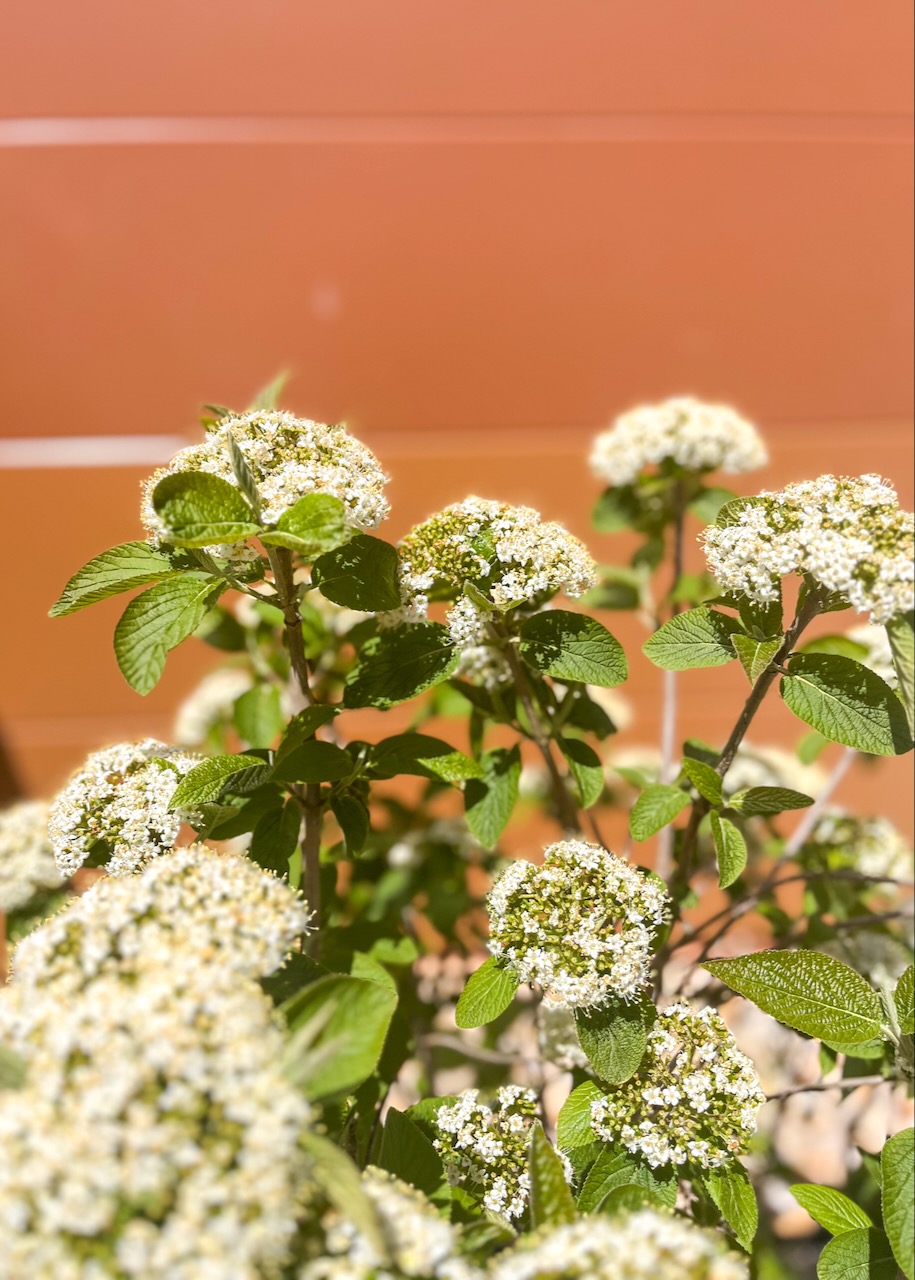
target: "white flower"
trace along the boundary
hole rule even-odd
[[[383,1170],[369,1166],[362,1175],[362,1188],[372,1203],[390,1263],[384,1261],[356,1224],[337,1212],[328,1213],[323,1220],[325,1256],[306,1263],[298,1273],[298,1280],[400,1280],[405,1277],[421,1280],[472,1280],[478,1273],[473,1266],[458,1255],[458,1233],[454,1226],[439,1215],[432,1204],[417,1190]]]
[[[521,982],[535,983],[573,1008],[598,1006],[613,998],[635,999],[644,989],[656,934],[667,918],[669,902],[661,883],[597,846],[578,839],[549,845],[541,867],[521,859],[510,864],[492,888],[487,901],[490,918],[490,951],[514,969]]]
[[[500,610],[511,608],[536,610],[559,591],[573,598],[581,595],[596,582],[596,565],[584,545],[556,523],[544,523],[536,511],[470,496],[415,527],[400,543],[400,578],[403,606],[393,620],[422,621],[427,618],[430,598],[453,601],[447,622],[455,643],[463,649],[488,643],[487,620],[498,616]],[[463,591],[468,583],[476,593],[473,599]]]
[[[201,847],[164,855],[134,878],[102,881],[23,941],[15,952],[12,982],[0,994],[0,1040],[24,1059],[28,1075],[23,1090],[0,1092],[0,1243],[4,1280],[81,1280],[115,1274],[137,1280],[164,1275],[180,1280],[278,1277],[289,1262],[292,1243],[314,1191],[299,1138],[310,1121],[310,1107],[280,1071],[285,1038],[256,979],[278,967],[302,924],[303,908],[295,892],[251,864]]]
[[[808,845],[821,847],[840,856],[844,863],[864,875],[894,880],[911,880],[913,875],[913,852],[909,843],[887,818],[879,817],[857,817],[833,809],[821,815],[809,837]]]
[[[12,913],[26,906],[37,894],[60,887],[64,879],[56,864],[48,833],[49,804],[42,801],[24,801],[15,804],[0,813],[0,913]]]
[[[764,494],[737,510],[726,527],[711,526],[704,532],[705,548],[709,569],[726,592],[741,593],[761,603],[778,598],[779,579],[789,573],[803,574],[824,589],[845,598],[856,611],[870,614],[872,622],[883,623],[915,606],[915,563],[913,559],[914,516],[901,510],[894,488],[874,474],[851,478],[826,475],[812,481],[789,485],[782,491]]]
[[[156,472],[145,484],[142,518],[145,526],[155,540],[167,541],[169,532],[152,506],[152,492],[164,475],[185,471],[204,471],[237,486],[228,442],[231,437],[241,452],[255,481],[265,524],[272,525],[305,494],[322,493],[342,500],[348,527],[358,533],[377,526],[386,518],[390,507],[383,493],[386,477],[373,453],[340,425],[328,425],[296,417],[287,412],[259,410],[220,419],[208,433],[204,442],[179,451],[166,469]],[[234,560],[256,558],[258,552],[242,543],[227,547],[207,547],[212,554]]]
[[[547,1228],[520,1239],[515,1246],[497,1255],[490,1268],[490,1280],[749,1280],[747,1263],[729,1250],[724,1236],[698,1227],[686,1219],[666,1212],[646,1208],[620,1217],[588,1216],[568,1225]]]
[[[684,396],[659,404],[639,407],[619,417],[612,428],[595,439],[590,460],[592,471],[609,486],[616,487],[631,484],[643,469],[669,459],[685,471],[698,472],[721,470],[731,473],[746,472],[765,465],[768,454],[755,428],[728,406],[708,404]]]
[[[455,1104],[440,1106],[435,1117],[435,1126],[439,1136],[434,1143],[442,1158],[449,1181],[454,1185],[462,1185],[479,1199],[485,1209],[509,1220],[520,1217],[524,1212],[530,1193],[528,1167],[531,1127],[537,1115],[537,1097],[533,1091],[509,1084],[499,1089],[497,1107],[493,1109],[478,1102],[479,1090],[466,1090]],[[566,1181],[572,1181],[572,1169],[564,1159]]]
[[[637,1072],[626,1082],[606,1089],[605,1095],[591,1103],[591,1126],[597,1136],[624,1147],[654,1167],[692,1165],[704,1169],[718,1167],[746,1150],[747,1142],[756,1129],[755,1111],[766,1101],[752,1062],[741,1053],[720,1016],[710,1006],[696,1012],[684,1004],[674,1004],[661,1011],[648,1035],[645,1055]]]
[[[59,870],[69,876],[101,845],[101,852],[108,855],[105,867],[113,876],[133,873],[149,860],[174,846],[183,817],[170,809],[171,799],[182,777],[200,762],[199,758],[150,739],[134,744],[120,744],[92,754],[53,802],[47,826]]]

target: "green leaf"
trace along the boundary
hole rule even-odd
[[[128,590],[165,579],[173,575],[175,571],[167,557],[144,542],[129,542],[115,547],[93,558],[70,579],[48,614],[52,617],[66,616],[97,602]]]
[[[622,1002],[614,1002],[596,1008],[575,1010],[575,1023],[580,1045],[598,1076],[609,1084],[621,1083],[629,1079],[638,1069],[646,1048],[646,1009],[642,1003],[626,1004]]]
[[[261,541],[269,545],[277,545],[308,556],[329,552],[340,546],[348,537],[345,505],[339,498],[324,493],[311,493],[302,497],[281,515],[275,528],[261,534]]]
[[[331,722],[339,712],[339,707],[323,704],[307,707],[291,719],[276,752],[274,765],[278,765],[287,757],[313,737],[318,729]]]
[[[331,808],[343,834],[347,854],[351,857],[358,855],[364,848],[370,829],[370,816],[366,805],[356,796],[349,794],[343,794],[332,797]]]
[[[555,678],[575,681],[602,687],[615,687],[626,679],[628,672],[626,657],[621,645],[602,624],[590,617],[561,610],[552,610],[533,616],[522,623],[520,630],[520,653],[530,666]]]
[[[630,814],[630,832],[635,840],[640,841],[648,839],[670,823],[691,803],[689,795],[678,787],[665,784],[652,784],[645,788],[634,804]]]
[[[777,597],[771,601],[760,602],[754,601],[743,595],[736,602],[741,622],[747,634],[758,639],[772,639],[777,636],[781,638],[784,627],[781,585],[777,585]]]
[[[798,758],[802,764],[808,765],[814,763],[828,744],[828,740],[815,730],[804,735],[798,744],[797,749]]]
[[[768,951],[704,963],[703,967],[740,995],[744,996],[786,1025],[813,1037],[855,1045],[880,1035],[882,1012],[879,996],[853,969],[828,955],[811,951]]]
[[[557,1122],[557,1144],[561,1150],[568,1151],[591,1144],[595,1139],[595,1134],[591,1126],[591,1103],[603,1097],[602,1091],[594,1081],[587,1080],[572,1091],[560,1110]]]
[[[832,1235],[838,1235],[857,1228],[868,1228],[874,1226],[870,1218],[861,1208],[841,1192],[818,1184],[802,1183],[793,1185],[789,1189],[798,1202],[816,1222]]]
[[[900,977],[894,992],[894,1001],[900,1028],[903,1034],[915,1034],[915,986],[915,971],[910,964]]]
[[[431,1197],[446,1181],[442,1162],[431,1141],[405,1113],[391,1108],[386,1116],[376,1164]]]
[[[735,632],[729,639],[751,684],[755,684],[759,677],[769,666],[782,645],[782,637],[775,637],[771,639],[757,639]]]
[[[254,768],[264,769],[264,761],[259,757],[253,755],[236,754],[208,758],[188,772],[179,783],[173,795],[171,809],[191,809],[202,803],[213,801],[218,798],[228,780],[237,774]]]
[[[909,613],[899,615],[886,624],[886,633],[889,641],[898,682],[899,693],[905,709],[910,732],[915,733],[915,614]]]
[[[579,1211],[584,1214],[594,1213],[604,1207],[608,1197],[616,1190],[625,1186],[637,1186],[649,1192],[663,1204],[672,1208],[676,1204],[678,1181],[676,1173],[669,1167],[658,1170],[628,1152],[608,1146],[604,1146],[591,1168],[579,1194],[578,1205]]]
[[[313,564],[312,581],[326,598],[345,607],[372,612],[390,611],[399,608],[402,602],[398,577],[398,555],[395,547],[384,541],[361,533],[344,545],[319,557]]]
[[[23,1087],[26,1081],[27,1073],[27,1065],[24,1059],[15,1051],[4,1045],[0,1044],[0,1090],[9,1089],[19,1089]]]
[[[787,788],[760,786],[742,790],[731,795],[728,800],[728,805],[746,816],[773,815],[786,811],[802,809],[814,804],[813,798],[804,794]]]
[[[602,763],[592,748],[579,739],[559,737],[558,744],[568,764],[570,773],[576,785],[580,808],[587,809],[599,801],[604,791],[604,776]]]
[[[476,761],[460,752],[441,739],[418,733],[404,733],[385,739],[372,747],[369,757],[369,765],[380,777],[392,777],[402,774],[435,778],[455,783],[482,776],[482,768]]]
[[[746,866],[748,855],[747,845],[742,834],[736,826],[727,819],[714,812],[710,816],[712,834],[716,852],[719,875],[719,887],[727,888],[737,880]]]
[[[212,601],[213,591],[221,586],[217,579],[199,574],[185,574],[163,581],[151,587],[128,604],[117,625],[114,635],[114,649],[119,668],[130,686],[140,694],[147,694],[155,687],[164,669],[168,652],[179,644],[196,629]]]
[[[751,1252],[758,1225],[758,1207],[755,1191],[743,1166],[735,1162],[707,1171],[702,1176],[703,1183],[726,1224],[730,1226],[739,1244],[747,1251]]]
[[[888,1239],[882,1232],[872,1228],[858,1228],[837,1236],[826,1245],[817,1263],[817,1280],[896,1280],[896,1266]]]
[[[308,1050],[299,1067],[306,1095],[313,1100],[344,1096],[374,1073],[378,1064],[397,1001],[397,995],[382,984],[346,975],[335,974],[312,983],[284,1006],[284,1012],[293,1034],[286,1051],[285,1070],[290,1079],[297,1080],[297,1042],[307,1041]],[[307,1057],[326,1044],[334,1045],[334,1054],[316,1071],[310,1071]],[[309,1037],[309,1022],[322,1020],[317,1037]]]
[[[688,510],[704,524],[713,524],[721,510],[729,503],[733,502],[736,496],[731,490],[718,487],[703,487],[688,505]]]
[[[831,740],[873,755],[903,754],[912,748],[912,739],[903,706],[898,697],[881,678],[864,665],[840,656],[813,654],[797,656],[790,661],[790,674],[781,681],[781,696],[792,711],[802,720]]]
[[[665,1204],[652,1189],[632,1183],[616,1186],[609,1194],[601,1206],[601,1212],[610,1217],[625,1213],[636,1212],[644,1208],[663,1208]]]
[[[484,753],[480,760],[484,777],[467,780],[464,791],[466,822],[474,838],[487,850],[494,847],[510,818],[517,799],[521,768],[520,750],[516,746],[510,749],[498,748]]]
[[[867,656],[868,651],[866,647],[851,640],[845,635],[838,634],[817,637],[798,647],[796,653],[807,654],[815,653],[824,654],[835,654],[859,661],[864,660]]]
[[[233,472],[240,490],[248,502],[258,522],[262,515],[260,495],[254,477],[247,460],[232,432],[226,432],[225,441],[230,457]]]
[[[251,410],[270,411],[276,410],[285,387],[289,380],[289,372],[283,370],[256,394],[251,403]]]
[[[908,1280],[915,1280],[915,1162],[915,1130],[910,1127],[897,1134],[886,1142],[881,1155],[882,1185],[882,1209],[885,1230],[891,1244],[896,1261]]]
[[[374,1205],[364,1189],[358,1169],[342,1149],[335,1142],[305,1127],[299,1137],[299,1144],[312,1161],[311,1176],[331,1204],[345,1220],[353,1225],[382,1266],[388,1262],[387,1244]]]
[[[720,805],[723,800],[721,777],[712,766],[701,761],[686,757],[682,761],[681,768],[701,796],[713,805]]]
[[[354,771],[353,761],[347,752],[331,743],[313,739],[309,739],[276,762],[273,775],[278,781],[309,783],[336,781],[349,777]]]
[[[592,522],[597,531],[606,533],[615,532],[632,527],[638,520],[641,513],[641,505],[632,485],[607,488],[599,497],[592,512]]]
[[[360,651],[358,664],[347,677],[343,704],[348,708],[372,706],[386,708],[407,700],[447,679],[457,667],[460,655],[444,624],[431,623],[403,626],[383,631],[369,640]]]
[[[740,624],[736,619],[705,606],[679,614],[665,624],[644,643],[643,651],[654,664],[662,669],[676,671],[698,668],[722,666],[735,659],[736,654],[730,637],[741,630]]]
[[[209,609],[193,633],[194,637],[215,648],[225,652],[243,652],[246,648],[246,635],[245,630],[230,611],[224,607],[218,605]]]
[[[289,861],[295,852],[299,842],[302,811],[297,801],[291,797],[281,806],[267,812],[259,820],[254,829],[248,856],[259,865],[282,876],[289,875]]]
[[[516,973],[510,966],[500,965],[495,957],[489,957],[469,978],[457,1003],[455,1014],[456,1023],[459,1028],[470,1029],[488,1024],[500,1016],[511,1004],[519,984]]]
[[[169,541],[178,546],[197,547],[235,542],[258,534],[259,526],[250,507],[236,486],[217,476],[203,472],[186,471],[166,475],[157,484],[152,495],[153,507],[165,526]]]
[[[246,691],[235,702],[233,712],[234,725],[242,740],[253,748],[268,748],[283,728],[285,720],[282,710],[279,690],[274,686],[258,685]]]
[[[535,1230],[546,1225],[559,1225],[573,1222],[576,1217],[575,1203],[566,1179],[562,1161],[544,1133],[542,1126],[538,1121],[532,1126],[529,1162],[530,1192],[530,1212],[531,1228]]]

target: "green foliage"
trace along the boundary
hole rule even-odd
[[[642,646],[644,654],[657,666],[665,670],[677,671],[726,665],[738,656],[730,638],[741,630],[740,623],[730,616],[708,607],[702,606],[676,616],[656,631]]]
[[[907,1128],[888,1140],[881,1155],[882,1187],[882,1206],[884,1225],[896,1262],[908,1280],[915,1278],[915,1140],[915,1130]]]
[[[862,1043],[880,1035],[882,1018],[879,996],[853,969],[828,955],[812,951],[769,951],[709,962],[703,966],[733,990],[749,999],[786,1025],[811,1036],[851,1045]]]
[[[570,774],[575,782],[579,806],[583,809],[589,809],[600,800],[604,790],[604,777],[603,766],[599,757],[593,749],[579,739],[569,738],[558,738],[558,744],[568,765]]]
[[[258,821],[254,828],[249,853],[250,858],[266,869],[285,876],[289,870],[289,863],[298,845],[302,815],[301,807],[295,799],[290,798],[285,803],[267,811]]]
[[[769,639],[759,639],[736,632],[730,638],[732,645],[751,684],[755,684],[758,679],[769,667],[782,645],[782,636]]]
[[[375,775],[382,778],[405,774],[439,779],[453,784],[484,776],[482,766],[476,761],[451,747],[446,741],[424,734],[406,733],[386,739],[372,747],[369,756],[369,764]]]
[[[176,809],[191,809],[202,803],[216,800],[231,779],[248,770],[263,770],[264,762],[259,756],[241,754],[225,756],[212,757],[203,761],[187,773],[178,785],[172,797],[172,807]]]
[[[275,686],[256,685],[241,695],[235,703],[233,711],[233,723],[242,740],[253,748],[268,748],[285,727],[285,717],[282,710],[279,689]]]
[[[599,1086],[590,1079],[573,1089],[560,1110],[557,1122],[557,1144],[561,1150],[567,1152],[592,1144],[596,1138],[591,1127],[591,1103],[602,1096]]]
[[[629,1079],[638,1069],[646,1049],[646,1026],[654,1012],[654,1007],[643,1000],[634,1003],[610,1002],[602,1006],[575,1010],[575,1023],[580,1045],[598,1076],[609,1084],[621,1083]]]
[[[722,784],[722,778],[712,766],[701,761],[686,757],[682,763],[682,771],[700,794],[705,799],[712,805],[721,805],[723,801]]]
[[[431,1141],[407,1114],[392,1108],[388,1111],[383,1128],[377,1161],[378,1165],[431,1197],[440,1192],[445,1182],[445,1175],[442,1162]]]
[[[612,634],[595,619],[561,610],[550,610],[527,619],[521,626],[521,655],[529,665],[542,672],[561,680],[570,680],[602,687],[616,687],[628,677],[627,663],[622,647]]]
[[[734,884],[743,872],[748,860],[748,851],[746,842],[741,832],[731,821],[714,812],[710,816],[711,827],[719,872],[719,887],[726,888]]]
[[[386,708],[407,700],[447,679],[458,666],[459,655],[445,626],[435,623],[403,626],[383,631],[366,642],[360,650],[358,664],[347,678],[343,704],[348,708],[369,707]]]
[[[915,1031],[915,983],[915,971],[910,964],[899,978],[894,994],[894,1001],[900,1028],[903,1034],[912,1035]]]
[[[188,573],[169,578],[151,587],[129,603],[117,625],[114,637],[114,647],[117,664],[128,683],[137,692],[145,695],[154,688],[163,673],[168,652],[194,632],[213,600],[214,593],[222,589],[217,579],[201,573]]]
[[[159,481],[152,493],[153,507],[166,528],[170,542],[180,547],[201,547],[235,542],[259,534],[259,525],[249,504],[235,486],[215,475],[198,471],[169,473]]]
[[[361,533],[344,545],[319,557],[313,564],[312,581],[326,598],[339,605],[362,611],[388,611],[396,609],[402,604],[398,579],[398,554],[394,547],[380,539]]]
[[[653,784],[646,787],[636,801],[630,815],[630,832],[635,840],[640,841],[648,839],[674,820],[691,803],[688,794],[677,787],[665,784]]]
[[[51,617],[65,616],[107,598],[150,583],[162,581],[176,572],[167,556],[143,542],[129,542],[115,547],[92,559],[69,580],[50,612]]]
[[[510,1006],[519,985],[515,971],[508,965],[500,964],[495,956],[491,956],[470,976],[458,1001],[455,1012],[457,1026],[464,1029],[470,1029],[488,1024],[500,1016]]]
[[[817,1264],[817,1280],[896,1280],[896,1266],[889,1242],[884,1233],[873,1228],[862,1228],[849,1231],[837,1236],[827,1244]]]
[[[465,816],[470,831],[484,848],[490,849],[494,847],[510,818],[516,802],[521,771],[520,749],[516,746],[510,749],[497,748],[483,754],[479,762],[483,772],[481,777],[469,779],[465,786]]]
[[[286,1074],[301,1084],[307,1096],[315,1102],[345,1095],[364,1082],[377,1068],[398,1000],[397,994],[388,985],[343,974],[333,974],[311,983],[281,1009],[292,1033],[286,1057]],[[323,1048],[333,1049],[316,1071],[308,1060]],[[312,1034],[315,1022],[320,1026],[317,1034]]]
[[[821,1185],[801,1183],[790,1187],[791,1192],[799,1203],[815,1221],[832,1235],[839,1235],[858,1228],[869,1228],[874,1225],[863,1209],[841,1192]]]
[[[751,1251],[758,1226],[758,1208],[755,1191],[745,1169],[735,1160],[718,1168],[710,1169],[703,1173],[702,1184],[719,1210],[725,1223],[732,1229],[739,1244],[747,1251]]]
[[[530,1191],[530,1217],[532,1230],[547,1225],[558,1225],[575,1221],[576,1207],[564,1173],[562,1162],[545,1135],[540,1123],[536,1122],[532,1129],[529,1163]]]
[[[277,761],[274,771],[274,778],[283,782],[312,783],[336,781],[347,778],[353,773],[353,761],[347,752],[329,742],[312,739],[290,751]]]
[[[910,732],[915,733],[915,614],[907,613],[893,618],[886,626],[886,632],[890,645],[900,693],[906,713]]]
[[[775,815],[782,812],[796,810],[808,807],[814,803],[812,797],[788,788],[761,786],[749,788],[735,793],[728,800],[728,805],[745,816],[754,816]]]
[[[274,529],[259,534],[263,543],[282,547],[294,551],[308,559],[320,554],[332,551],[346,541],[348,537],[344,504],[340,499],[328,494],[311,493],[304,496],[281,515]]]
[[[670,1166],[655,1169],[646,1162],[624,1150],[604,1145],[590,1169],[578,1195],[578,1208],[581,1213],[594,1213],[607,1208],[607,1200],[615,1191],[628,1186],[636,1186],[648,1192],[661,1204],[673,1208],[676,1202],[678,1183],[677,1175]]]
[[[782,680],[780,691],[785,702],[798,717],[828,739],[873,755],[903,754],[912,749],[912,738],[902,703],[882,679],[868,668],[850,659],[835,655],[812,654],[795,656],[789,663],[789,675]]]

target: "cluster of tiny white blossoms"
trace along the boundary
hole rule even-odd
[[[701,1169],[716,1168],[746,1150],[748,1140],[756,1130],[756,1112],[766,1099],[751,1060],[741,1053],[719,1014],[709,1006],[697,1012],[683,1004],[674,1004],[659,1013],[649,1034],[645,1055],[636,1074],[591,1103],[591,1127],[598,1136],[642,1157],[651,1167],[691,1165]]]
[[[642,873],[599,846],[572,839],[548,846],[541,866],[520,859],[510,864],[493,886],[487,900],[490,922],[490,951],[513,968],[521,982],[534,983],[575,1009],[599,1006],[612,999],[632,1000],[644,990],[656,934],[667,918],[669,902],[661,882]]]
[[[855,816],[838,811],[828,811],[820,816],[809,838],[809,843],[836,854],[846,866],[852,867],[862,875],[884,878],[888,881],[898,880],[911,881],[913,876],[913,852],[909,843],[888,819],[877,816]]]
[[[171,800],[182,777],[200,762],[200,758],[149,738],[139,743],[123,743],[92,754],[52,803],[47,827],[59,870],[65,875],[71,875],[87,860],[97,842],[103,841],[111,853],[104,866],[114,876],[134,873],[150,859],[175,846],[183,815],[170,809]]]
[[[858,660],[879,676],[892,689],[898,689],[898,677],[888,636],[885,627],[871,624],[866,624],[850,629],[846,638],[865,649],[865,653]]]
[[[41,801],[22,801],[0,812],[0,913],[12,913],[26,906],[36,895],[60,887],[64,878],[57,866],[48,833],[48,803]]]
[[[371,1202],[387,1255],[384,1260],[355,1223],[336,1211],[329,1212],[322,1220],[324,1256],[308,1262],[298,1271],[298,1280],[403,1280],[472,1280],[480,1274],[469,1262],[459,1256],[458,1232],[452,1224],[441,1217],[424,1195],[388,1172],[369,1166],[362,1175],[362,1188]]]
[[[619,417],[612,428],[596,437],[590,458],[591,471],[611,487],[630,485],[643,469],[669,459],[684,470],[694,472],[720,470],[730,473],[747,472],[765,465],[767,457],[766,449],[754,426],[728,406],[705,403],[684,396],[659,404],[639,407]]]
[[[254,479],[261,506],[261,520],[271,526],[302,497],[315,492],[339,498],[344,504],[347,526],[358,533],[377,526],[387,517],[390,508],[383,491],[387,479],[375,455],[340,424],[327,425],[279,411],[254,411],[221,419],[208,431],[205,441],[177,452],[167,467],[154,474],[145,484],[142,514],[144,525],[155,540],[168,541],[169,532],[152,506],[152,492],[164,475],[185,471],[205,471],[237,486],[230,450],[230,437],[241,452]],[[244,544],[208,547],[211,553],[234,560],[245,560]],[[248,548],[248,554],[255,558],[256,552]]]
[[[479,1090],[473,1089],[464,1092],[455,1104],[441,1106],[434,1117],[438,1136],[434,1143],[442,1158],[451,1185],[460,1185],[481,1199],[484,1208],[509,1220],[522,1217],[531,1192],[528,1165],[531,1128],[537,1113],[537,1096],[532,1090],[509,1084],[498,1089],[498,1103],[495,1109],[478,1102]],[[566,1179],[571,1182],[572,1169],[566,1164]]]
[[[748,1280],[748,1263],[729,1250],[724,1236],[701,1228],[675,1214],[646,1208],[620,1217],[588,1216],[570,1224],[547,1228],[521,1239],[517,1245],[497,1255],[491,1267],[488,1280]]]
[[[400,543],[400,581],[403,605],[394,620],[425,621],[430,599],[446,599],[454,602],[447,619],[454,642],[463,648],[487,641],[486,619],[509,607],[536,609],[558,592],[577,598],[596,583],[596,566],[585,545],[557,523],[544,523],[536,510],[473,497],[442,510],[414,528]],[[474,600],[463,593],[467,582],[479,593]],[[493,603],[489,610],[480,597]]]
[[[285,1038],[257,981],[283,960],[304,922],[304,906],[293,891],[249,862],[200,847],[167,854],[130,880],[102,880],[17,947],[11,984],[0,994],[0,1040],[25,1061],[27,1081],[21,1090],[0,1092],[0,1246],[5,1280],[74,1280],[115,1275],[137,1280],[160,1274],[180,1280],[253,1280],[285,1274],[292,1242],[313,1191],[300,1137],[310,1122],[310,1107],[279,1069]]]
[[[914,517],[900,508],[894,487],[874,474],[854,478],[825,475],[815,480],[793,484],[778,492],[766,492],[737,510],[727,527],[710,526],[704,536],[708,568],[726,592],[741,593],[761,603],[777,599],[780,577],[793,573],[804,575],[829,592],[839,593],[858,612],[870,614],[872,622],[883,623],[915,606],[915,563],[913,559]]]

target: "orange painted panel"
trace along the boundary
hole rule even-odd
[[[906,0],[650,0],[451,0],[451,4],[414,0],[171,0],[147,2],[33,0],[28,4],[6,4],[0,17],[0,115],[145,114],[696,111],[849,112],[907,112],[910,108],[912,5]]]

